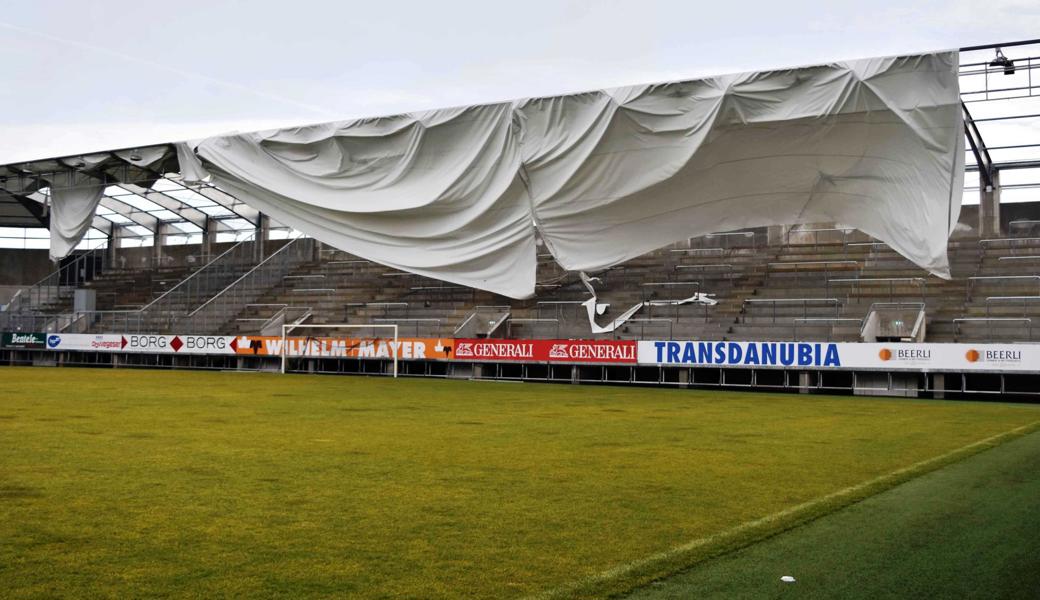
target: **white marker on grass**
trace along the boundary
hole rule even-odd
[[[792,576],[788,575],[785,575],[780,578],[781,582],[788,583],[793,583],[797,580]]]

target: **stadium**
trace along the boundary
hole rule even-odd
[[[0,574],[6,597],[355,597],[359,598],[1036,597],[1040,592],[1040,475],[1040,202],[1030,198],[1040,186],[1040,40],[1016,40],[951,50],[760,71],[119,148],[0,164],[0,388]]]

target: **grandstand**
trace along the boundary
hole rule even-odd
[[[0,457],[0,574],[10,597],[674,598],[679,597],[1036,597],[1040,430],[1040,139],[1039,39],[929,53],[649,85],[117,149],[0,165]]]
[[[4,166],[6,231],[20,233],[23,248],[3,250],[4,271],[7,308],[0,314],[0,329],[9,332],[61,335],[149,334],[209,336],[280,336],[284,325],[396,325],[400,337],[432,339],[575,340],[708,340],[720,342],[765,342],[951,344],[1023,344],[1040,340],[1040,202],[1028,200],[1040,180],[1030,179],[1040,168],[1035,139],[987,145],[987,132],[1005,140],[1007,123],[1026,124],[1037,115],[1026,113],[1037,92],[1032,80],[1034,42],[1003,44],[1019,52],[1016,76],[987,58],[993,46],[963,49],[959,71],[966,143],[967,197],[978,194],[979,206],[965,206],[946,247],[952,278],[938,278],[885,242],[843,223],[825,222],[749,227],[692,237],[606,267],[581,272],[566,269],[544,245],[538,249],[534,294],[522,299],[434,277],[420,269],[399,270],[321,242],[277,221],[229,190],[186,174],[183,149],[167,145]],[[729,368],[748,365],[581,365],[441,360],[408,362],[402,373],[462,377],[768,387],[932,395],[1036,391],[1036,370],[1001,366],[965,373],[949,364],[899,370],[891,363],[841,370]],[[83,173],[102,174],[108,181],[84,241],[49,274],[44,251],[28,248],[47,244],[31,227],[48,225],[49,182]],[[174,356],[118,356],[14,344],[0,350],[7,364],[144,364],[205,367],[274,368],[278,357]],[[337,372],[388,372],[388,362],[293,360],[290,368]]]

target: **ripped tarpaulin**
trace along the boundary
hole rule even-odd
[[[697,303],[712,306],[718,304],[713,295],[705,294],[699,292],[687,298],[678,300],[659,300],[645,301],[638,303],[627,310],[608,324],[604,326],[597,325],[596,316],[603,314],[609,305],[598,303],[597,295],[592,285],[593,280],[598,282],[598,278],[590,277],[585,272],[579,272],[582,281],[592,297],[582,303],[587,311],[592,334],[609,333],[620,327],[645,306],[673,306]]]
[[[52,261],[56,261],[68,255],[82,239],[93,223],[94,215],[106,188],[104,183],[92,178],[77,174],[68,186],[56,186],[51,188],[51,208],[49,224],[50,234],[49,254]]]
[[[391,267],[516,298],[534,295],[537,235],[563,268],[574,271],[603,269],[681,240],[714,232],[778,224],[838,221],[872,235],[931,273],[948,278],[947,240],[958,218],[962,193],[964,141],[956,51],[862,60],[556,96],[212,138],[197,143],[197,156],[217,184],[273,218],[335,247]]]

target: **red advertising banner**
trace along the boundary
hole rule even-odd
[[[624,363],[637,363],[637,341],[587,340],[555,340],[549,342],[548,360],[555,362]]]
[[[573,363],[624,363],[633,364],[637,362],[637,345],[635,341],[591,340],[515,340],[493,339],[455,339],[455,358],[459,360],[525,361]]]

